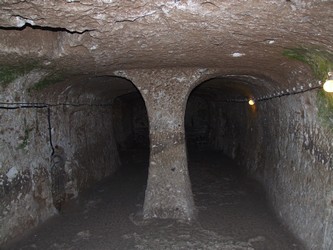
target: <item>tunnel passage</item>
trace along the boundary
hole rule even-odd
[[[186,140],[188,152],[188,166],[199,219],[206,228],[217,228],[222,234],[242,239],[260,235],[264,240],[256,245],[260,249],[289,249],[293,243],[288,243],[288,239],[282,239],[279,230],[285,231],[266,200],[268,193],[256,179],[259,172],[253,173],[253,169],[259,169],[263,164],[260,159],[253,159],[271,149],[260,142],[265,124],[256,123],[263,106],[259,104],[251,106],[246,101],[254,96],[263,95],[269,86],[263,84],[264,80],[256,77],[238,76],[232,77],[216,78],[205,81],[193,90],[188,99],[185,118]],[[286,246],[280,245],[279,241],[285,241]],[[264,166],[268,168],[274,166]]]
[[[144,101],[141,96],[139,92],[135,92],[137,93],[132,93],[123,95],[116,98],[113,103],[113,110],[112,114],[113,120],[113,126],[118,149],[121,155],[127,155],[136,150],[141,152],[143,154],[149,155],[149,129],[148,118],[146,109]]]
[[[78,129],[70,128],[74,136],[76,132],[84,138],[79,138],[83,145],[78,144],[83,155],[76,155],[75,159],[81,164],[79,170],[83,176],[78,175],[78,182],[82,182],[85,172],[90,171],[88,176],[94,176],[94,171],[98,171],[96,160],[102,155],[96,155],[99,151],[110,153],[107,147],[102,149],[97,142],[110,146],[111,141],[116,153],[125,154],[118,171],[104,183],[96,183],[88,194],[80,197],[73,207],[69,207],[56,223],[45,224],[43,229],[34,233],[35,237],[28,237],[18,244],[22,246],[37,244],[43,248],[56,241],[66,242],[58,248],[80,248],[78,244],[83,244],[88,249],[103,249],[106,243],[112,249],[134,249],[123,245],[128,241],[135,238],[136,244],[143,245],[142,249],[148,249],[147,244],[151,246],[157,242],[162,242],[161,246],[170,242],[163,243],[165,236],[173,241],[172,246],[180,249],[192,242],[203,249],[217,249],[230,246],[235,247],[239,244],[245,244],[239,249],[247,249],[247,246],[264,246],[260,249],[286,249],[294,243],[294,239],[283,232],[275,220],[271,221],[270,216],[265,215],[267,211],[260,206],[248,206],[248,197],[243,194],[254,189],[247,190],[243,180],[233,176],[233,168],[228,172],[216,174],[221,165],[226,170],[225,166],[232,166],[228,160],[210,152],[203,157],[198,154],[199,160],[190,158],[190,170],[193,189],[199,212],[198,222],[187,226],[166,220],[167,225],[160,221],[156,225],[147,224],[147,226],[133,214],[142,208],[142,200],[144,193],[142,189],[144,176],[136,171],[126,171],[133,168],[143,167],[142,162],[148,163],[147,159],[143,161],[141,157],[145,157],[138,148],[148,148],[149,137],[142,137],[148,134],[147,118],[144,103],[140,95],[130,89],[129,93],[117,95],[112,103],[112,109],[107,108],[101,117],[96,115],[96,111],[100,114],[101,110],[86,110],[81,108],[65,108],[66,113],[71,114],[67,126],[74,126],[77,119],[79,123]],[[61,91],[67,90],[64,95],[67,101],[74,102],[78,99],[83,102],[87,94],[92,104],[106,101],[110,99],[107,93],[119,93],[112,84],[113,78],[95,78],[94,84],[78,84],[77,88],[65,86]],[[207,115],[211,97],[205,102],[200,98],[194,99],[198,104],[192,103],[191,116],[200,116],[189,119],[191,127],[195,132],[191,134],[192,142],[196,143],[196,137],[200,137],[200,143],[192,147],[189,143],[189,148],[200,149],[210,149],[209,140],[204,137],[210,134],[210,125],[214,113]],[[58,134],[59,129],[55,128],[56,135],[53,140],[57,145],[61,145],[67,154],[70,159],[69,148],[64,141],[63,134]],[[88,90],[101,83],[98,93]],[[241,203],[240,208],[246,207],[249,211],[238,210],[233,206]],[[59,109],[56,114],[61,118],[65,118],[61,113],[65,110]],[[225,236],[232,237],[233,241],[225,240]],[[57,93],[53,88],[49,93]],[[127,82],[118,85],[125,87]],[[111,130],[113,138],[108,137]],[[238,218],[237,213],[243,215]],[[83,162],[81,157],[85,157]]]
[[[255,98],[265,98],[274,94],[318,86],[333,68],[332,45],[332,1],[307,0],[233,1],[151,1],[107,1],[2,1],[0,11],[0,97],[3,102],[36,102],[27,91],[40,81],[44,84],[49,83],[51,73],[57,71],[67,78],[67,74],[85,75],[83,81],[109,79],[95,77],[116,74],[121,71],[133,76],[132,81],[140,91],[147,105],[152,149],[146,197],[145,218],[194,218],[194,209],[187,168],[184,126],[184,112],[188,91],[199,81],[218,76],[234,83],[231,88],[224,84],[223,91],[232,99],[238,95],[253,94]],[[188,118],[188,147],[190,153],[197,149],[216,149],[236,160],[243,169],[262,183],[277,214],[306,245],[307,249],[333,249],[333,231],[332,124],[332,96],[316,91],[259,102],[251,108],[238,102],[224,103],[220,89],[216,94],[209,92],[208,97],[196,96],[202,107],[208,106],[212,111],[204,115],[199,106],[193,102],[195,118]],[[20,109],[12,113],[7,111],[1,114],[0,175],[0,218],[5,226],[0,228],[0,242],[6,241],[10,234],[33,226],[53,215],[49,176],[50,156],[45,109],[37,111]],[[111,111],[98,112],[98,117],[85,107],[51,107],[53,144],[64,150],[65,165],[61,164],[60,169],[71,177],[60,183],[69,197],[76,196],[77,192],[114,171],[119,164],[118,149],[124,142],[114,140]],[[100,100],[99,94],[83,95],[79,99],[91,102]],[[275,81],[259,81],[262,74]],[[75,96],[67,101],[77,101]],[[239,74],[249,74],[245,78]]]
[[[331,199],[319,190],[329,190],[331,179],[322,180],[321,175],[327,170],[317,167],[330,163],[323,128],[315,113],[317,88],[312,92],[303,93],[299,96],[284,96],[257,103],[255,107],[250,107],[244,102],[235,102],[234,99],[268,94],[274,89],[272,84],[259,78],[246,76],[232,76],[208,81],[196,88],[189,99],[190,113],[193,117],[186,117],[186,127],[191,130],[188,145],[191,160],[192,149],[213,149],[218,150],[235,159],[249,174],[262,182],[279,217],[299,235],[312,233],[312,224],[319,230],[314,237],[320,244],[322,235],[326,235],[324,240],[326,244],[331,244],[327,233],[330,229]],[[115,139],[112,109],[104,107],[92,107],[91,104],[106,103],[121,95],[114,107],[131,106],[130,98],[126,100],[125,95],[137,91],[130,82],[122,78],[100,77],[84,78],[68,79],[59,84],[55,84],[40,92],[30,101],[41,102],[47,97],[49,101],[64,103],[89,103],[83,106],[62,105],[51,108],[54,145],[59,145],[65,152],[69,178],[66,184],[66,195],[74,196],[81,190],[102,179],[104,174],[111,174],[119,167],[117,139]],[[46,118],[45,109],[36,113],[29,113],[26,120],[16,129],[17,137],[21,137],[23,142],[26,129],[36,128],[38,134],[34,138],[38,145],[36,151],[49,156],[50,149],[46,139],[47,123],[37,122]],[[38,203],[36,213],[47,204],[48,208],[43,210],[51,209],[50,183],[41,175],[34,171],[34,179],[39,187],[33,190],[28,190],[28,198],[34,197]],[[201,177],[210,172],[204,172],[195,179],[191,176],[195,198],[200,193],[208,197],[198,207],[199,211],[206,208],[204,204],[214,201],[210,196],[217,194],[217,201],[226,201],[219,194],[221,190],[225,190],[229,186],[223,186],[221,182],[202,183],[217,189],[213,192],[197,189]],[[181,92],[170,84],[173,91],[162,97],[162,104],[169,104],[173,101],[172,105],[155,105],[156,112],[151,113],[157,126],[161,119],[154,116],[162,108],[167,107],[166,111],[185,108],[181,105],[186,89]],[[19,151],[17,160],[11,158],[12,162],[23,161],[35,162],[32,166],[49,166],[48,159]],[[212,170],[221,164],[228,166],[228,161],[216,155],[207,156],[208,160],[214,160],[209,163],[197,161],[196,166],[213,165]],[[185,160],[184,140],[180,141],[182,150],[177,151],[173,140],[169,147],[172,154],[165,155],[165,159],[175,159],[174,151]],[[31,87],[37,82],[33,71],[25,78],[19,79],[25,83],[18,86],[24,89]],[[153,98],[157,104],[161,104],[160,95],[154,95],[154,85],[149,85],[151,89],[142,91],[146,99]],[[25,211],[14,208],[15,214],[3,218],[12,221],[5,226],[16,226],[15,216],[19,214],[26,215]],[[215,175],[213,179],[218,176],[227,184],[241,183],[240,179],[234,179],[227,175]],[[216,221],[221,210],[205,213],[214,217],[206,217],[207,221]],[[176,128],[182,128],[183,113],[179,112],[176,118],[180,122]],[[130,128],[131,121],[125,111],[126,122],[120,123]],[[49,211],[47,215],[43,214],[43,218],[36,216],[36,221],[51,216],[53,211]],[[246,188],[237,191],[236,198],[241,198]],[[151,190],[158,198],[162,197],[156,191],[156,186],[152,185]],[[177,174],[173,168],[165,168],[171,176]],[[160,82],[165,83],[169,76],[163,73]],[[25,110],[19,110],[19,114],[15,119],[24,117]],[[163,116],[164,126],[170,121],[169,116]],[[13,116],[5,120],[14,127]],[[106,163],[109,159],[115,168],[110,169]],[[16,170],[11,168],[7,175],[13,176]],[[213,114],[217,111],[222,114],[223,120]],[[178,169],[180,173],[187,169],[187,164],[182,164],[183,169]],[[15,96],[20,91],[15,91],[13,98],[20,100],[21,96]],[[161,190],[165,190],[164,182],[159,182]],[[176,193],[179,190],[170,185],[170,189]],[[304,224],[303,217],[307,216],[309,223]],[[17,145],[10,145],[11,150],[17,150]],[[135,145],[134,141],[129,140],[128,146]],[[184,77],[171,78],[182,81]],[[215,112],[205,112],[206,107]],[[4,229],[16,233],[15,229]],[[163,133],[165,127],[158,127]],[[169,193],[164,193],[165,197],[170,197]],[[322,219],[327,227],[322,227]],[[175,202],[183,200],[176,197]],[[175,94],[178,98],[169,98]],[[164,166],[162,160],[158,166]],[[136,180],[137,176],[132,176],[132,180]],[[20,223],[20,228],[24,228],[24,224]],[[227,225],[220,222],[219,226]],[[254,209],[251,211],[264,211]],[[234,196],[234,192],[228,192]]]
[[[66,80],[47,89],[44,94],[42,90],[41,96],[51,96],[59,103],[69,103],[74,105],[64,105],[63,110],[55,109],[54,113],[62,123],[53,122],[55,131],[59,125],[59,134],[55,134],[52,138],[54,144],[61,148],[65,154],[69,151],[74,151],[72,157],[69,161],[75,161],[77,165],[72,169],[79,190],[85,188],[111,174],[120,166],[119,157],[120,150],[122,150],[121,144],[123,139],[116,136],[123,134],[130,135],[128,139],[132,136],[127,130],[134,131],[131,127],[127,126],[126,121],[122,121],[122,131],[117,131],[118,117],[113,114],[118,113],[124,114],[116,101],[117,97],[126,94],[135,93],[137,90],[131,82],[124,79],[110,76],[98,77],[94,77],[87,79],[84,76]],[[71,145],[75,142],[76,149]],[[125,145],[129,147],[133,145]]]
[[[213,166],[219,165],[221,169],[217,172],[224,172],[233,174],[238,181],[246,176],[253,177],[258,177],[250,171],[258,168],[252,164],[256,164],[262,166],[261,159],[257,159],[258,154],[263,154],[266,147],[259,142],[263,136],[262,132],[264,128],[264,124],[258,123],[258,113],[263,111],[256,105],[249,105],[248,100],[257,96],[263,95],[269,90],[270,85],[268,80],[260,77],[241,75],[232,76],[218,77],[207,80],[199,85],[190,93],[186,107],[185,120],[186,142],[188,154],[189,168],[191,175],[192,186],[197,186],[198,184],[193,176],[197,170],[190,167],[198,165],[194,162],[207,158],[207,162],[212,161],[212,170],[205,166],[201,171],[218,171]],[[250,146],[249,150],[246,148]]]
[[[275,214],[293,233],[309,244],[304,238],[306,234],[316,241],[311,242],[312,248],[329,249],[331,241],[327,235],[332,225],[328,218],[331,218],[331,208],[327,205],[327,197],[321,193],[329,192],[326,185],[331,186],[330,178],[320,181],[320,177],[324,172],[330,176],[329,170],[324,170],[323,166],[328,163],[325,137],[329,136],[319,110],[323,108],[321,104],[321,96],[325,95],[321,89],[310,89],[311,85],[299,86],[295,82],[293,86],[281,90],[281,85],[261,77],[238,75],[216,78],[206,81],[193,90],[188,101],[185,120],[186,136],[189,158],[189,169],[194,193],[207,193],[207,202],[214,202],[215,197],[209,196],[208,190],[201,190],[206,185],[217,189],[221,194],[220,198],[227,203],[235,195],[222,195],[232,187],[237,188],[244,187],[244,193],[248,189],[258,194],[257,201],[266,197]],[[233,179],[227,173],[244,174],[258,181],[264,189],[253,189],[251,181],[248,186],[244,185],[242,177]],[[214,173],[223,181],[210,184],[192,176],[198,175],[198,171],[204,171],[198,176],[203,176],[208,173]],[[250,98],[258,98],[256,103],[252,107],[247,103]],[[290,91],[298,88],[300,93],[289,95]],[[225,154],[229,159],[233,159],[233,164],[220,156]],[[315,233],[312,228],[317,228]],[[321,214],[319,220],[317,214]],[[306,217],[307,223],[303,223]],[[212,165],[207,163],[213,161]]]
[[[51,216],[58,212],[62,212],[62,207],[71,199],[77,197],[80,193],[106,178],[113,175],[122,165],[120,161],[120,155],[123,150],[129,148],[133,151],[134,145],[143,149],[148,147],[149,143],[144,103],[135,101],[140,98],[137,90],[131,82],[122,78],[110,76],[96,76],[76,75],[65,77],[54,77],[54,74],[45,74],[41,80],[38,74],[32,72],[19,79],[20,83],[25,82],[13,91],[14,86],[10,85],[3,92],[4,97],[8,91],[13,93],[7,101],[9,107],[16,107],[20,103],[27,103],[24,109],[10,109],[5,112],[1,111],[0,117],[3,128],[13,132],[2,135],[2,157],[10,157],[10,165],[2,161],[2,171],[13,173],[9,175],[1,174],[1,183],[6,185],[6,190],[1,189],[0,194],[3,199],[0,206],[2,213],[1,241],[5,241]],[[122,144],[125,140],[118,136],[126,135],[130,145]],[[127,111],[131,111],[130,124],[127,124]],[[22,207],[27,206],[31,207],[29,216]],[[148,150],[144,150],[145,154],[144,160],[148,162]],[[117,112],[124,116],[123,120],[116,116]],[[17,100],[13,105],[11,97]],[[14,212],[12,216],[8,211]],[[122,126],[122,131],[117,130]],[[16,152],[14,156],[11,152]]]
[[[192,91],[189,97],[186,109],[185,122],[187,148],[191,151],[196,150],[208,150],[221,151],[233,158],[236,158],[237,145],[247,138],[246,137],[240,138],[239,136],[242,132],[245,136],[248,124],[257,113],[255,105],[250,107],[247,103],[247,100],[254,96],[265,93],[269,86],[265,86],[262,79],[258,78],[256,82],[252,83],[253,79],[249,83],[246,76],[215,78],[203,82]],[[231,149],[235,149],[232,153],[227,151]],[[255,140],[252,142],[255,144]]]
[[[40,95],[47,96],[50,92],[61,103],[72,103],[71,107],[65,104],[63,110],[56,110],[57,119],[64,121],[62,124],[54,123],[54,129],[59,132],[52,137],[55,153],[52,159],[64,155],[61,169],[64,170],[56,175],[65,180],[55,179],[54,183],[63,183],[62,187],[58,189],[65,193],[61,195],[64,200],[68,200],[68,186],[68,182],[72,182],[72,189],[77,192],[87,189],[96,183],[112,175],[118,170],[125,166],[124,160],[142,153],[141,158],[144,162],[148,162],[149,152],[149,140],[147,114],[144,102],[139,92],[131,82],[122,78],[110,76],[92,77],[79,76],[56,84]],[[53,191],[55,197],[59,197],[57,193]],[[67,167],[64,162],[70,162]],[[146,171],[148,165],[143,165]],[[57,153],[61,148],[61,154]]]

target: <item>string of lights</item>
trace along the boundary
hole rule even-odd
[[[273,99],[280,98],[286,96],[296,95],[315,90],[319,89],[323,89],[327,92],[333,92],[333,78],[332,80],[328,78],[323,87],[321,81],[319,81],[317,86],[314,86],[310,83],[306,89],[304,86],[294,87],[290,90],[290,89],[281,90],[274,93],[265,95],[258,97],[247,97],[228,99],[223,100],[219,100],[219,102],[236,103],[247,103],[252,106],[253,105],[258,102],[268,101]],[[327,87],[328,83],[331,86]]]
[[[296,90],[295,88],[291,91],[288,89],[284,91],[283,90],[281,91],[268,96],[265,96],[253,99],[251,97],[248,101],[250,106],[255,104],[255,102],[259,102],[271,100],[276,98],[280,98],[285,96],[296,95],[311,91],[315,90],[320,89],[322,88],[321,83],[319,84],[321,85],[312,87],[311,83],[308,88],[304,88],[302,85],[299,90]]]
[[[290,95],[295,95],[299,94],[318,89],[322,89],[328,93],[332,93],[333,91],[333,72],[328,72],[328,75],[326,80],[323,86],[321,81],[319,81],[317,86],[312,86],[311,82],[306,89],[304,86],[300,86],[300,90],[296,90],[296,87],[294,87],[291,92],[288,88],[286,91],[281,91],[269,96],[265,96],[258,98],[250,98],[246,100],[250,106],[255,105],[255,102],[265,101]]]

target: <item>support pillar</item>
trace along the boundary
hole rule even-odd
[[[187,99],[192,87],[197,83],[201,76],[200,70],[195,70],[160,69],[158,70],[134,70],[117,73],[130,79],[139,89],[145,101],[149,120],[150,134],[150,155],[149,172],[144,204],[144,218],[170,218],[190,220],[194,219],[195,215],[195,210],[187,164],[187,155],[185,137],[185,130],[184,121]]]

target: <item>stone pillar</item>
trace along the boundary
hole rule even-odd
[[[199,81],[201,74],[199,70],[187,69],[188,70],[167,69],[162,69],[158,70],[135,70],[116,72],[131,80],[139,89],[145,101],[149,120],[150,132],[150,155],[149,172],[144,205],[144,218],[170,218],[190,220],[195,218],[195,209],[187,165],[187,154],[186,150],[184,121],[187,98],[192,87]]]

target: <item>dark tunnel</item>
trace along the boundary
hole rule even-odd
[[[193,90],[188,99],[185,118],[186,141],[188,154],[188,164],[195,203],[199,210],[199,218],[206,228],[218,228],[224,234],[234,237],[241,236],[249,239],[254,234],[262,235],[266,238],[268,232],[274,239],[265,239],[266,243],[256,245],[258,249],[271,248],[288,248],[290,238],[281,238],[281,232],[288,230],[282,226],[274,213],[264,187],[258,180],[246,163],[254,160],[251,154],[264,153],[255,151],[260,140],[253,133],[254,120],[258,119],[257,114],[259,104],[249,105],[248,100],[252,97],[263,91],[260,85],[260,78],[255,84],[242,76],[229,78],[216,78],[205,81]],[[253,217],[261,216],[261,223],[254,223]],[[279,241],[284,241],[285,245],[277,246]],[[259,150],[265,150],[268,146],[262,145]],[[246,148],[250,143],[252,148]],[[248,231],[244,228],[252,228]],[[240,231],[240,227],[245,230]],[[263,128],[254,128],[260,130]]]
[[[0,2],[0,249],[84,250],[125,249],[206,249],[271,250],[290,249],[333,250],[333,98],[332,1],[317,0],[217,1],[186,0],[178,1],[121,1],[113,0],[21,1],[8,0]]]
[[[114,100],[113,105],[112,113],[113,127],[117,144],[117,147],[122,158],[126,158],[126,156],[132,152],[132,154],[138,154],[132,151],[138,151],[147,158],[147,153],[149,155],[149,129],[148,118],[146,109],[144,101],[141,96],[139,92],[127,94],[118,97]]]

